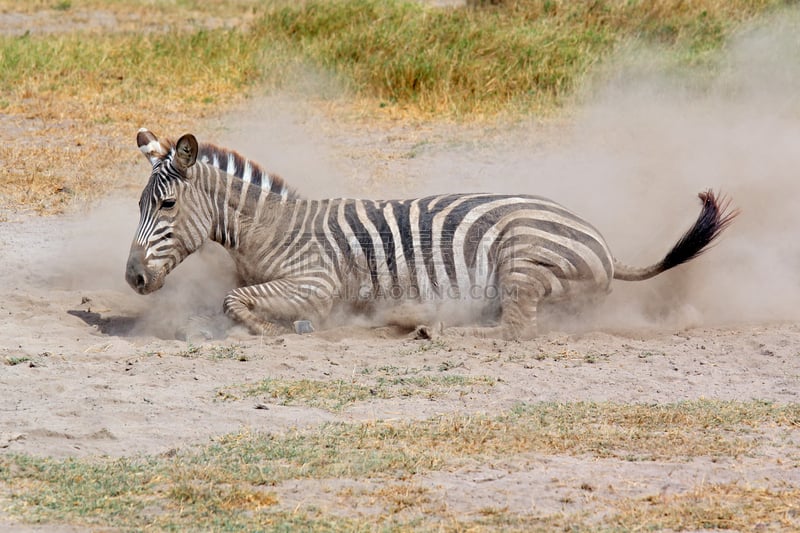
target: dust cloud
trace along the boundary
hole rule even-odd
[[[645,50],[626,53],[602,87],[596,88],[569,125],[524,125],[481,127],[446,124],[440,126],[398,125],[388,131],[368,125],[357,128],[307,107],[298,96],[271,96],[250,100],[245,106],[208,124],[208,134],[195,130],[198,139],[229,146],[281,175],[307,197],[408,197],[444,192],[490,191],[536,194],[553,198],[585,217],[604,235],[617,259],[638,266],[659,261],[697,217],[701,206],[696,193],[710,188],[727,194],[742,213],[707,254],[650,281],[635,283],[615,281],[612,294],[598,307],[576,319],[557,314],[544,322],[547,328],[574,330],[597,328],[626,331],[646,328],[732,325],[745,322],[796,320],[800,315],[800,241],[797,237],[800,147],[800,15],[796,12],[739,36],[715,71],[698,80],[660,67]],[[236,284],[233,264],[222,249],[211,242],[170,274],[162,291],[146,296],[135,295],[124,282],[125,259],[138,217],[135,198],[106,201],[72,228],[58,261],[58,284],[121,291],[138,307],[139,319],[134,333],[148,333],[169,338],[193,313],[219,314],[223,295]],[[134,175],[143,185],[149,170],[143,158]],[[144,125],[173,138],[184,131],[158,131],[158,125]]]
[[[20,274],[13,283],[6,277],[0,288],[8,290],[14,287],[25,292],[42,290],[77,291],[68,312],[82,318],[102,331],[119,335],[151,335],[165,339],[185,338],[192,328],[209,331],[212,336],[219,336],[229,324],[221,314],[221,302],[227,292],[236,286],[235,265],[223,248],[215,243],[209,243],[182,263],[161,290],[146,296],[135,294],[125,280],[125,267],[132,238],[138,222],[137,198],[110,197],[103,200],[85,214],[73,214],[59,219],[57,225],[50,219],[30,219],[17,227],[9,226],[10,234],[26,246],[26,254],[13,259],[4,254],[0,262]],[[143,157],[139,176],[143,184],[149,175],[149,167]]]
[[[735,41],[715,76],[701,81],[639,70],[618,75],[583,112],[574,127],[574,139],[562,151],[543,157],[544,193],[565,200],[602,231],[616,257],[630,264],[648,264],[660,259],[695,218],[700,206],[693,193],[710,188],[727,194],[742,212],[712,249],[695,261],[649,281],[637,283],[615,282],[613,295],[599,311],[598,321],[611,327],[625,327],[638,323],[677,326],[723,325],[744,322],[794,320],[800,317],[800,244],[797,240],[800,154],[800,47],[800,10],[749,32]]]
[[[658,262],[697,217],[701,205],[695,194],[708,188],[725,193],[742,212],[714,247],[700,258],[651,280],[637,283],[615,281],[612,295],[593,312],[568,321],[560,314],[546,326],[563,329],[665,327],[672,328],[735,324],[745,322],[796,320],[800,315],[800,244],[797,237],[800,148],[800,10],[737,37],[715,72],[692,78],[660,67],[648,51],[633,51],[621,58],[615,75],[592,95],[569,127],[546,140],[552,129],[535,126],[512,130],[497,140],[493,131],[485,143],[471,138],[464,149],[432,153],[411,161],[411,165],[425,170],[419,192],[483,190],[537,194],[553,198],[585,217],[603,233],[617,259],[636,266]]]

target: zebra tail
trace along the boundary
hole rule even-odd
[[[733,220],[739,213],[739,209],[730,209],[730,199],[723,195],[716,197],[713,191],[709,190],[697,194],[703,203],[703,207],[695,223],[679,240],[661,262],[641,268],[627,266],[614,259],[614,279],[629,281],[639,281],[648,279],[665,271],[690,260],[704,253],[720,234]]]

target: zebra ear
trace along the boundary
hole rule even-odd
[[[137,138],[137,143],[140,150],[148,159],[153,165],[159,160],[167,155],[168,151],[153,133],[143,127],[138,131]]]
[[[177,167],[183,170],[187,169],[195,164],[198,152],[198,143],[195,137],[191,134],[185,134],[177,141],[176,148],[176,153],[174,163]]]

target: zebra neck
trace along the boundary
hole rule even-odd
[[[235,249],[255,231],[268,231],[274,227],[279,227],[292,213],[296,208],[296,204],[306,202],[254,184],[209,165],[198,163],[195,167],[199,187],[207,201],[207,211],[210,216],[210,238],[228,248]]]

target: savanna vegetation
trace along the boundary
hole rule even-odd
[[[658,49],[665,62],[678,68],[713,69],[715,54],[732,34],[757,19],[782,8],[786,0],[661,0],[652,2],[623,0],[580,2],[549,0],[475,2],[463,7],[436,7],[423,2],[352,0],[265,3],[248,0],[152,2],[144,0],[77,0],[17,2],[4,0],[0,10],[29,17],[0,35],[0,111],[7,138],[0,144],[2,204],[11,208],[32,208],[42,213],[61,212],[77,199],[91,199],[108,192],[120,182],[101,178],[132,156],[132,133],[145,124],[169,124],[171,131],[192,126],[251,95],[265,91],[297,89],[309,71],[326,80],[325,86],[304,87],[309,102],[336,99],[325,111],[374,120],[389,117],[423,120],[491,120],[497,117],[550,117],[569,112],[570,106],[620,48],[641,44]],[[55,28],[35,15],[43,9],[54,10],[62,24]]]
[[[27,2],[0,0],[0,17],[12,14],[27,22],[0,31],[0,214],[25,210],[54,215],[128,185],[125,166],[141,157],[132,144],[139,126],[169,125],[168,133],[192,128],[257,94],[273,91],[303,91],[309,106],[353,120],[482,121],[536,116],[545,120],[566,115],[624,50],[646,46],[668,67],[710,72],[732,36],[787,7],[787,0],[522,0],[474,1],[456,8],[393,0],[316,0],[266,3],[254,0],[34,0]],[[502,530],[775,529],[798,527],[800,486],[773,489],[735,484],[702,485],[691,491],[640,498],[617,497],[600,503],[602,514],[523,516],[492,506],[467,519],[449,510],[438,493],[416,482],[417,477],[470,464],[501,462],[509,468],[522,467],[534,454],[582,457],[590,461],[682,463],[695,460],[726,461],[768,456],[797,436],[800,407],[752,401],[697,401],[665,405],[597,403],[523,403],[502,413],[450,415],[415,421],[327,424],[280,434],[242,432],[156,456],[59,459],[0,454],[0,506],[6,515],[35,523],[138,530],[275,531]],[[220,389],[218,401],[252,400],[340,412],[358,403],[392,397],[433,398],[496,386],[492,376],[395,375],[389,371],[364,384],[344,381],[274,380]],[[311,507],[296,509],[281,502],[281,483],[327,483],[329,495],[389,510],[351,517]],[[210,358],[237,359],[236,348],[209,354]],[[56,30],[37,16],[44,10],[55,13]],[[306,85],[308,71],[326,82]],[[173,357],[198,356],[191,350]]]
[[[800,408],[760,402],[692,401],[669,405],[632,405],[582,402],[522,404],[499,415],[449,415],[416,422],[330,423],[309,430],[280,435],[245,432],[223,436],[207,446],[178,450],[162,455],[116,459],[51,459],[17,455],[0,457],[0,479],[7,486],[6,511],[34,522],[64,522],[82,527],[101,526],[137,530],[270,531],[336,531],[411,530],[474,531],[499,528],[514,531],[569,529],[576,531],[655,529],[748,529],[794,527],[800,487],[775,490],[731,484],[704,485],[693,492],[642,499],[620,496],[604,503],[603,518],[562,513],[545,516],[522,516],[495,508],[485,508],[481,515],[468,520],[449,510],[435,490],[414,483],[415,476],[481,463],[522,464],[534,454],[569,455],[597,460],[682,462],[709,457],[722,463],[765,452],[759,445],[775,427],[787,432],[800,421]],[[354,506],[380,504],[391,511],[353,518],[329,513],[317,508],[292,509],[282,504],[275,488],[284,482],[314,482],[326,487],[319,500],[345,498]],[[589,494],[596,489],[588,482],[581,488]],[[333,383],[327,385],[333,395],[340,385]],[[298,390],[309,387],[309,383],[297,383]],[[315,394],[326,388],[315,385]]]

